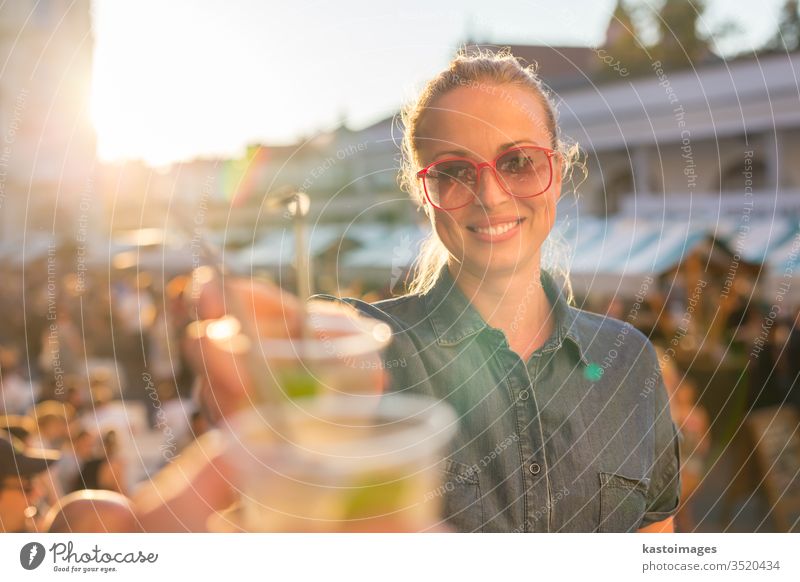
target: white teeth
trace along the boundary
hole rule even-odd
[[[482,228],[474,227],[473,230],[478,233],[491,235],[494,236],[500,235],[510,230],[519,224],[519,221],[511,222],[493,226],[488,228]]]

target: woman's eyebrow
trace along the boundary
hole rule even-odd
[[[460,157],[468,157],[468,152],[464,150],[448,150],[444,151],[435,153],[432,157],[433,159],[438,158],[444,155],[450,155]]]
[[[499,153],[506,150],[517,146],[526,145],[534,145],[539,146],[539,144],[533,140],[527,139],[521,139],[515,141],[509,142],[498,146],[497,151]]]
[[[499,153],[514,147],[524,145],[534,145],[539,146],[540,144],[533,140],[527,139],[521,139],[499,145],[496,151]],[[447,155],[459,157],[474,157],[474,154],[462,149],[456,149],[454,150],[447,150],[435,153],[431,159],[436,159],[442,156]]]

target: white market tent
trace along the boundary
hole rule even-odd
[[[386,273],[388,281],[392,273],[409,267],[417,255],[420,243],[426,234],[425,230],[416,226],[403,225],[395,226],[374,223],[370,224],[329,224],[309,226],[308,248],[312,257],[318,257],[324,253],[335,252],[337,269],[353,276],[381,277]],[[293,266],[295,244],[293,231],[290,227],[272,232],[261,238],[251,247],[226,255],[226,263],[240,273],[245,272],[252,268],[276,269]]]
[[[626,217],[604,219],[581,216],[580,220],[564,221],[555,226],[570,248],[571,256],[569,261],[572,284],[577,292],[630,295],[636,292],[648,276],[654,278],[678,265],[700,245],[715,239],[746,262],[763,263],[765,268],[758,283],[762,296],[766,299],[773,295],[781,282],[789,283],[788,297],[793,301],[800,301],[800,265],[795,268],[800,252],[800,224],[797,220],[783,217],[774,219],[760,218],[745,222],[726,220],[702,223],[694,223],[683,221],[657,221]]]
[[[293,265],[295,244],[293,229],[289,226],[284,228],[277,228],[256,241],[251,247],[226,254],[226,263],[241,272],[249,267],[256,268],[276,268]],[[342,226],[334,224],[312,225],[308,228],[309,235],[308,248],[311,256],[317,256],[342,236]]]

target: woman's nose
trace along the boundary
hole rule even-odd
[[[498,178],[492,168],[488,166],[484,166],[479,169],[476,197],[476,204],[486,208],[493,208],[505,202],[509,196],[504,190],[498,180]]]

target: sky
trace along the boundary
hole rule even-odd
[[[92,0],[95,47],[91,111],[98,138],[98,154],[102,160],[141,159],[155,167],[198,157],[239,156],[250,143],[285,144],[345,122],[355,130],[396,112],[426,80],[442,68],[466,37],[482,42],[596,46],[601,43],[616,0],[519,0],[487,3],[476,0],[379,2],[364,0],[273,2],[250,0]],[[727,20],[739,24],[741,33],[720,49],[727,52],[751,49],[771,35],[783,0],[709,0],[708,27]],[[658,6],[659,0],[637,0]]]

